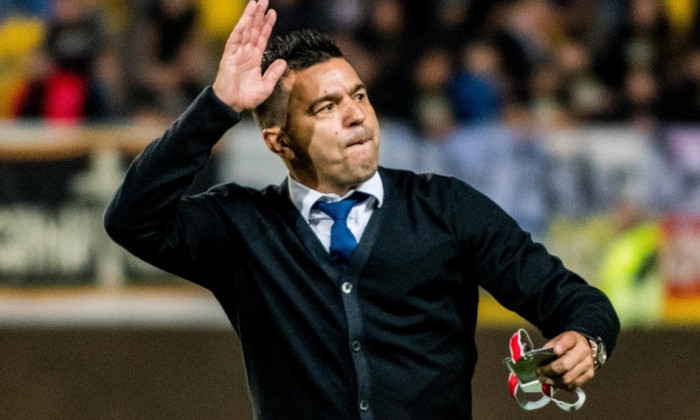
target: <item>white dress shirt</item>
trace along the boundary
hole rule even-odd
[[[336,194],[324,194],[309,188],[288,176],[289,195],[293,203],[319,239],[327,252],[330,247],[330,233],[333,221],[328,215],[318,209],[314,209],[313,205],[319,200],[332,202],[341,200],[348,197],[357,191],[368,194],[369,198],[356,204],[352,209],[347,220],[348,227],[355,237],[358,243],[368,223],[374,209],[381,206],[384,194],[383,186],[380,175],[376,172],[371,178],[342,197]]]

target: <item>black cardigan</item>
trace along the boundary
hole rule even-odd
[[[113,239],[137,256],[165,270],[209,288],[221,304],[241,340],[256,416],[261,419],[462,419],[471,417],[471,379],[476,361],[475,328],[480,285],[502,303],[536,325],[548,337],[570,329],[602,337],[611,352],[620,328],[612,305],[602,293],[568,270],[525,232],[491,200],[455,178],[379,168],[386,196],[381,207],[375,210],[348,268],[341,270],[334,263],[289,199],[286,184],[254,190],[230,182],[193,197],[183,197],[196,171],[206,164],[213,144],[241,118],[217,99],[209,87],[167,132],[134,161],[105,215],[105,227]]]

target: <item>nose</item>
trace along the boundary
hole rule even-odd
[[[365,113],[359,104],[351,99],[350,99],[346,108],[345,121],[345,126],[351,127],[359,125],[363,123],[366,117]]]

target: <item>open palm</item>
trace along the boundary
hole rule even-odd
[[[216,95],[238,112],[255,108],[270,96],[276,84],[286,69],[286,61],[279,59],[273,62],[262,75],[261,61],[276,19],[276,14],[274,10],[267,10],[269,0],[254,1],[250,0],[242,15],[227,41],[213,88]]]

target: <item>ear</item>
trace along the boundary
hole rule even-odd
[[[280,126],[271,126],[273,127],[264,128],[262,132],[265,143],[268,149],[285,160],[289,160],[293,158],[294,154],[290,146],[289,138],[285,131]]]

